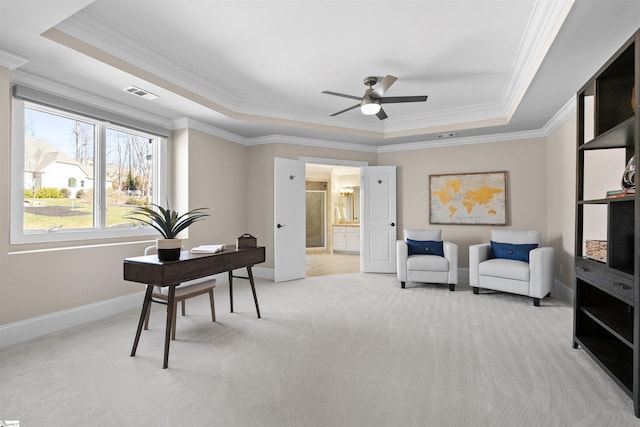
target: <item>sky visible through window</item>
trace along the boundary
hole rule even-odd
[[[75,136],[74,132],[75,124],[75,120],[73,120],[52,114],[26,108],[25,111],[25,127],[27,135],[31,135],[36,139],[47,143],[59,150],[71,158],[75,158]]]

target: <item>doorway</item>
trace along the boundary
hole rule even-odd
[[[361,183],[360,216],[357,223],[347,223],[342,217],[340,222],[335,224],[331,223],[331,233],[327,233],[331,253],[336,251],[336,245],[344,244],[348,253],[350,244],[360,249],[360,271],[370,273],[394,273],[396,269],[396,166],[369,166],[364,162],[323,159],[330,162],[310,161],[302,157],[297,160],[274,157],[274,282],[278,282],[303,278],[306,274],[305,217],[305,185],[306,175],[305,164],[310,163],[330,166],[332,177],[337,166],[347,166],[360,168],[360,177],[356,182]],[[328,217],[332,220],[339,217],[332,199]],[[337,180],[331,179],[331,186],[341,185]],[[331,198],[338,194],[340,190],[331,192]]]
[[[306,212],[306,235],[307,239],[306,252],[306,276],[312,276],[360,272],[360,167],[305,162]]]

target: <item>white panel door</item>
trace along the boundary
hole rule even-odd
[[[361,271],[365,272],[396,273],[396,166],[370,166],[361,168]]]
[[[301,161],[279,158],[275,158],[274,173],[274,281],[278,282],[297,279],[305,277],[306,269],[306,253],[305,228],[306,224],[305,205],[305,164]]]

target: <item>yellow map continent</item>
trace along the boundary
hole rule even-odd
[[[473,211],[474,206],[478,205],[482,205],[486,206],[495,196],[495,195],[503,192],[503,190],[498,188],[490,187],[484,185],[479,188],[474,190],[469,190],[465,193],[464,198],[462,203],[466,208],[467,212],[470,213]],[[487,212],[492,215],[496,214],[495,209],[491,209]]]
[[[449,180],[438,190],[434,191],[434,195],[439,198],[442,204],[447,205],[452,201],[454,196],[459,193],[461,187],[461,183],[459,179],[452,179],[454,180]],[[450,214],[453,215],[455,211]]]

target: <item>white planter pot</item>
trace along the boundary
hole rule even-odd
[[[158,256],[159,260],[164,261],[172,261],[180,259],[180,255],[182,240],[180,239],[156,239],[156,245],[158,252]]]

